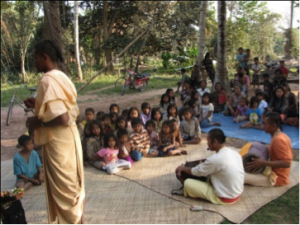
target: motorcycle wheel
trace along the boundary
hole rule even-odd
[[[140,92],[144,91],[147,87],[148,82],[147,81],[143,81],[142,83],[143,85],[139,90]]]

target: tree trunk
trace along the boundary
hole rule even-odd
[[[43,1],[44,11],[44,30],[43,28],[44,33],[44,37],[45,39],[49,39],[53,41],[58,45],[61,50],[63,56],[64,58],[64,45],[62,39],[62,30],[60,18],[59,3],[59,1]],[[69,67],[65,64],[58,61],[58,65],[61,70],[69,76],[71,72]]]
[[[205,36],[206,20],[207,2],[208,1],[202,1],[201,4],[200,14],[199,27],[198,47],[198,52],[197,61],[196,63],[200,71],[200,66],[202,65],[203,55],[204,50],[205,46]]]
[[[108,3],[107,1],[103,1],[103,30],[104,30],[103,34],[104,40],[104,44],[106,44],[106,42],[109,38],[109,32],[108,15]],[[106,47],[104,47],[105,51],[106,63],[108,64],[112,59],[112,50]],[[112,72],[113,70],[113,64],[111,63],[107,68],[106,72]]]
[[[25,53],[21,52],[20,59],[21,57],[21,71],[23,82],[24,84],[25,82],[26,75],[25,66]]]
[[[75,1],[74,10],[74,31],[75,49],[75,55],[77,71],[79,80],[81,81],[83,79],[81,67],[80,55],[79,46],[79,39],[78,16],[78,1]]]
[[[230,95],[230,88],[228,78],[228,71],[226,65],[226,1],[218,1],[218,37],[217,42],[218,40],[218,45],[217,52],[218,50],[217,59],[217,70],[216,72],[215,83],[219,81],[222,84],[225,89],[227,93],[227,95]]]

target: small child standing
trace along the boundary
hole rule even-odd
[[[150,149],[150,138],[147,131],[144,129],[143,128],[142,121],[139,119],[141,118],[133,118],[131,122],[132,123],[133,131],[134,131],[130,136],[131,156],[134,161],[138,161],[142,159],[144,155],[146,157]]]
[[[237,123],[241,122],[248,119],[247,114],[248,106],[247,102],[247,98],[243,97],[240,100],[239,104],[235,113],[235,118],[232,120]]]
[[[95,115],[95,112],[93,108],[87,108],[85,111],[85,120],[82,121],[82,125],[85,126],[86,123],[93,120]]]
[[[172,89],[168,89],[167,88],[166,93],[169,97],[170,101],[171,104],[175,104],[176,106],[177,100],[174,94],[174,90]]]
[[[155,132],[158,133],[161,131],[162,123],[163,123],[162,119],[163,119],[162,115],[159,109],[157,108],[153,108],[151,114],[151,119],[154,121],[155,125]]]
[[[253,96],[250,100],[250,106],[247,111],[247,116],[250,121],[245,123],[240,127],[243,128],[251,128],[262,129],[262,119],[261,121],[262,112],[260,108],[258,108],[259,104],[257,97]]]
[[[160,104],[159,104],[161,108],[161,113],[163,117],[166,113],[167,115],[167,109],[170,103],[170,99],[168,95],[167,94],[163,94],[161,97],[161,99]]]
[[[127,125],[128,129],[132,130],[132,125],[131,123],[132,119],[137,118],[139,118],[139,111],[137,107],[132,107],[129,109],[127,121]]]
[[[187,155],[187,151],[185,150],[176,150],[175,135],[174,137],[173,123],[170,121],[164,121],[163,123],[161,132],[159,134],[159,139],[158,156],[167,156],[180,155],[182,154]]]
[[[220,126],[222,125],[218,122],[212,122],[214,107],[212,103],[211,102],[210,98],[210,94],[206,92],[206,93],[203,94],[202,99],[202,104],[201,106],[199,119],[200,125],[203,129],[204,128],[211,126]]]
[[[42,165],[39,157],[36,151],[33,150],[33,142],[30,136],[26,135],[23,135],[18,138],[18,143],[21,148],[21,151],[15,154],[13,161],[14,175],[16,175],[17,180],[15,186],[18,188],[24,188],[25,191],[29,189],[33,185],[41,185],[43,181],[44,183],[44,178],[42,169]]]
[[[164,115],[163,119],[164,121],[169,120],[175,119],[178,123],[179,125],[180,121],[178,114],[178,110],[176,106],[176,105],[171,103],[168,107],[167,109],[167,113],[168,114]]]
[[[113,103],[113,104],[110,105],[109,112],[114,112],[118,114],[116,115],[119,115],[119,111],[120,111],[118,104]]]
[[[149,103],[145,102],[143,103],[142,103],[141,107],[142,113],[140,114],[140,118],[142,121],[144,128],[145,126],[147,121],[150,120],[151,120],[151,108]]]
[[[121,159],[128,161],[133,165],[133,161],[130,155],[131,149],[130,150],[129,136],[127,130],[125,129],[120,128],[117,132],[117,136],[119,141],[119,152],[118,156],[120,160]]]
[[[183,116],[185,120],[182,121],[180,125],[180,129],[181,135],[183,139],[183,143],[186,144],[199,144],[201,140],[200,135],[201,135],[201,131],[199,126],[199,122],[197,118],[193,117],[192,116],[192,109],[188,108],[190,107],[185,107],[183,110]]]
[[[119,152],[118,145],[118,140],[116,136],[111,133],[105,136],[104,144],[104,148],[97,152],[94,157],[97,159],[101,159],[104,161],[97,161],[97,168],[105,170],[110,174],[116,173],[119,172],[119,167],[131,168],[131,163],[128,161],[120,159],[119,161],[118,156]]]
[[[158,133],[157,133],[153,130],[155,130],[155,124],[153,120],[150,120],[146,122],[146,126],[145,127],[147,131],[150,138],[150,149],[148,153],[153,155],[155,154],[154,152],[156,148],[157,150],[158,144]]]

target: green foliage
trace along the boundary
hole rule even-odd
[[[161,58],[163,61],[162,63],[165,69],[166,69],[168,68],[170,64],[170,60],[172,57],[171,53],[169,52],[164,52],[161,54]]]
[[[293,29],[292,32],[292,57],[299,59],[299,29]]]

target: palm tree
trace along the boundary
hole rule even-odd
[[[74,31],[75,49],[75,55],[77,71],[79,80],[81,81],[83,79],[81,67],[80,60],[80,58],[79,53],[80,55],[79,48],[79,34],[78,29],[79,31],[78,24],[78,1],[75,1],[74,10]]]
[[[225,89],[226,89],[227,95],[230,95],[230,88],[228,78],[228,72],[226,64],[226,1],[218,1],[218,36],[217,43],[218,41],[217,52],[217,68],[215,82],[216,82],[220,81]]]
[[[198,53],[197,62],[198,68],[200,68],[202,60],[203,60],[203,53],[205,46],[205,39],[206,17],[207,5],[207,1],[202,1],[201,4],[200,15],[199,26],[199,30],[198,47]]]

